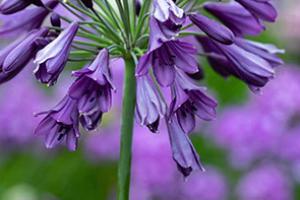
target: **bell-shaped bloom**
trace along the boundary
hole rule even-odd
[[[225,3],[215,2],[209,2],[204,4],[204,8],[209,12],[219,19],[224,24],[233,31],[236,35],[240,36],[247,35],[257,35],[261,33],[265,28],[265,26],[254,16],[246,9],[238,3],[233,1]]]
[[[274,22],[276,20],[277,16],[277,12],[273,5],[272,6],[271,0],[235,0],[238,2],[242,5],[248,10],[255,16],[259,19],[270,22]]]
[[[21,40],[17,40],[17,41],[10,45],[1,52],[0,59],[0,83],[6,82],[16,76],[28,63],[35,55],[36,53],[40,48],[39,44],[36,42],[40,39],[41,39],[47,35],[48,31],[48,29],[44,28],[39,30],[35,30],[30,33],[26,37]]]
[[[232,44],[234,40],[235,37],[232,31],[228,28],[220,23],[205,16],[200,14],[190,14],[189,17],[190,19],[193,23],[194,24],[211,38],[221,43],[228,44]]]
[[[137,78],[137,92],[136,115],[138,118],[141,124],[148,127],[150,131],[154,132],[158,132],[157,131],[159,124],[160,118],[164,116],[166,114],[167,108],[167,107],[163,99],[157,90],[157,89],[148,74],[143,76]]]
[[[187,134],[183,132],[183,131],[179,125],[176,117],[172,116],[167,122],[168,131],[174,160],[177,164],[177,166],[180,172],[186,177],[190,175],[193,171],[195,171],[199,170],[204,171],[204,168],[201,166],[200,159],[194,147]]]
[[[83,127],[87,130],[92,130],[96,128],[100,120],[101,120],[102,114],[109,111],[111,107],[112,101],[112,91],[114,88],[112,81],[111,73],[109,67],[109,54],[107,49],[103,49],[98,55],[94,61],[90,65],[86,67],[81,70],[72,73],[79,78],[75,81],[72,85],[69,90],[69,95],[74,99],[78,99],[78,108],[80,115],[80,121]]]
[[[156,78],[158,82],[161,86],[170,86],[173,82],[175,78],[176,67],[181,69],[186,72],[191,74],[195,73],[199,71],[198,63],[195,57],[197,53],[197,49],[189,43],[176,40],[165,42],[165,43],[157,49],[149,52],[142,56],[137,67],[137,73],[136,71],[137,76],[141,76],[147,73],[151,65],[153,67],[153,71]]]
[[[261,87],[265,86],[265,85],[270,79],[274,77],[274,70],[272,66],[268,61],[261,57],[257,55],[242,48],[236,44],[228,45],[224,45],[215,43],[219,49],[224,55],[232,64],[231,67],[234,67],[229,70],[239,78],[247,83],[252,89],[257,90]]]
[[[34,8],[30,8],[26,9],[14,14],[0,16],[0,20],[1,20],[3,25],[0,28],[0,36],[14,36],[24,32],[30,31],[34,29],[40,28],[42,23],[49,13],[49,11],[43,7],[32,7]],[[56,7],[58,3],[58,1],[50,0],[45,5],[50,8],[52,8],[52,9]]]
[[[176,112],[179,124],[185,133],[190,133],[194,129],[195,125],[195,116],[199,117],[200,119],[208,121],[214,119],[216,115],[216,111],[217,103],[214,99],[208,96],[205,92],[206,88],[202,87],[198,85],[189,77],[182,71],[178,69],[176,72],[176,77],[174,83],[172,87],[172,94],[171,113]]]
[[[39,124],[35,131],[35,135],[40,135],[45,137],[45,144],[46,148],[52,148],[61,143],[65,143],[70,151],[75,151],[77,147],[77,143],[80,136],[79,129],[78,115],[77,105],[77,101],[73,99],[67,95],[63,99],[58,105],[49,111],[40,114],[46,114],[46,116]]]
[[[232,75],[242,80],[249,85],[250,89],[254,91],[258,91],[261,87],[265,86],[268,81],[273,78],[275,72],[273,68],[277,66],[282,64],[282,60],[276,56],[276,53],[281,53],[284,51],[279,49],[272,45],[268,45],[250,41],[241,39],[236,39],[235,44],[229,45],[225,45],[218,43],[214,42],[208,38],[202,37],[197,39],[202,45],[205,52],[209,54],[208,57],[210,63],[214,69],[216,71],[225,77]]]
[[[52,85],[56,82],[66,63],[71,49],[71,45],[79,27],[78,23],[74,22],[70,26],[62,32],[58,37],[37,53],[36,58],[34,62],[38,64],[38,65],[34,72],[37,79],[43,83],[47,83],[48,85]]]
[[[39,6],[43,6],[43,2],[42,4],[41,0],[2,0],[0,4],[0,13],[5,14],[11,14],[15,13],[24,9],[28,6],[32,4],[38,5]]]

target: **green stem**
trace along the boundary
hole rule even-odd
[[[125,84],[123,102],[122,120],[121,135],[121,143],[119,164],[118,175],[118,200],[129,200],[130,183],[131,167],[131,161],[132,145],[134,117],[135,108],[136,100],[136,89],[135,68],[135,64],[134,59],[130,57],[125,60]]]

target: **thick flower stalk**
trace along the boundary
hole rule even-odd
[[[16,76],[32,60],[36,65],[34,73],[36,79],[49,86],[60,83],[61,72],[76,70],[72,73],[75,79],[64,98],[58,105],[49,111],[36,129],[36,134],[44,136],[46,148],[51,148],[59,144],[66,144],[69,150],[75,151],[82,131],[91,131],[98,127],[104,114],[110,110],[115,88],[111,69],[114,65],[111,59],[122,58],[125,62],[122,128],[119,175],[118,199],[124,200],[129,198],[131,151],[134,117],[139,124],[159,133],[161,122],[165,122],[169,132],[169,137],[174,160],[183,176],[188,176],[194,171],[204,169],[189,137],[189,133],[193,132],[198,119],[207,121],[215,118],[217,103],[197,80],[202,79],[204,71],[201,67],[198,56],[206,57],[215,71],[225,77],[234,76],[247,84],[252,91],[258,91],[274,77],[276,68],[284,62],[275,54],[284,52],[270,44],[264,44],[244,39],[247,35],[256,36],[265,31],[264,21],[274,22],[278,15],[270,0],[234,0],[227,2],[205,2],[181,0],[177,1],[169,0],[110,0],[35,0],[29,1],[19,0],[5,1],[0,4],[0,19],[3,25],[0,29],[0,36],[12,38],[14,41],[0,52],[0,84],[8,81]],[[186,36],[192,36],[196,39],[192,42]],[[214,16],[214,19],[206,15],[207,12]]]

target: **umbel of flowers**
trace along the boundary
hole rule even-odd
[[[245,36],[256,36],[265,30],[264,22],[275,22],[277,13],[270,0],[239,0],[202,3],[196,0],[144,0],[112,0],[3,0],[0,5],[1,18],[3,22],[0,31],[0,36],[13,38],[13,42],[0,52],[0,83],[5,83],[13,78],[32,61],[36,66],[33,71],[36,79],[42,83],[51,86],[59,82],[59,76],[64,69],[81,64],[82,68],[72,73],[75,79],[64,98],[53,108],[43,113],[44,117],[34,133],[44,136],[46,148],[51,148],[64,142],[70,151],[76,150],[80,134],[80,126],[87,131],[91,131],[98,127],[103,114],[110,111],[114,90],[113,78],[111,73],[112,59],[123,58],[126,64],[124,90],[121,146],[119,172],[119,199],[128,199],[130,175],[131,145],[134,115],[138,123],[148,128],[154,133],[159,132],[159,125],[163,121],[167,124],[174,161],[185,177],[195,170],[204,170],[199,157],[189,138],[189,134],[195,129],[196,118],[208,121],[215,118],[217,103],[197,81],[203,72],[198,57],[202,56],[207,58],[213,69],[223,77],[234,76],[247,84],[252,91],[256,92],[274,77],[275,69],[283,61],[275,55],[283,52],[272,45],[260,43],[244,39]],[[191,43],[187,36],[194,36],[195,42]]]

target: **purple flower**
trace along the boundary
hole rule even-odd
[[[229,108],[221,115],[213,126],[213,136],[218,146],[228,150],[232,166],[239,168],[243,168],[248,166],[256,160],[272,155],[272,153],[277,144],[278,140],[283,129],[281,122],[275,119],[268,113],[266,114],[264,109],[256,108],[250,104],[242,107],[233,107]]]
[[[20,34],[20,33],[30,31],[34,29],[40,28],[41,25],[49,13],[50,12],[46,9],[42,7],[35,7],[33,8],[29,8],[21,11],[15,14],[10,15],[0,16],[0,18],[3,24],[0,29],[0,36],[14,36]],[[53,9],[59,3],[56,1],[51,1],[53,0],[49,1],[45,4],[48,7]]]
[[[161,22],[165,22],[169,20],[170,20],[174,23],[175,23],[182,20],[185,16],[184,12],[181,8],[177,7],[173,0],[154,0],[153,5],[153,16],[158,20]]]
[[[192,79],[188,77],[185,73],[180,70],[177,70],[176,77],[174,83],[172,87],[172,107],[171,105],[172,112],[176,112],[179,124],[185,133],[190,133],[194,129],[195,125],[195,115],[204,120],[210,120],[215,118],[217,102],[213,99],[205,94],[206,89],[195,84]]]
[[[147,73],[151,65],[153,66],[153,71],[156,78],[158,82],[161,86],[170,86],[173,82],[175,78],[176,68],[179,68],[186,72],[191,74],[195,73],[199,71],[197,61],[195,57],[194,57],[198,50],[191,45],[191,44],[177,40],[169,41],[164,43],[158,48],[145,54],[146,55],[142,56],[137,67],[137,71],[136,73],[138,77]]]
[[[213,2],[209,2],[204,4],[204,8],[209,12],[215,16],[234,32],[235,34],[239,36],[247,35],[257,35],[261,33],[265,28],[263,24],[247,10],[242,6],[238,3],[237,3],[233,1],[227,3]]]
[[[244,177],[242,179],[237,187],[238,199],[243,200],[262,200],[266,199],[279,200],[289,200],[293,199],[292,190],[290,183],[287,177],[283,171],[278,167],[271,164],[267,164],[260,166],[256,169],[252,170],[251,172]]]
[[[228,189],[227,182],[224,176],[221,172],[217,170],[212,167],[208,167],[204,173],[199,173],[195,174],[187,179],[187,181],[181,183],[180,185],[182,192],[181,196],[177,199],[183,199],[196,200],[200,198],[202,200],[224,200],[228,199],[228,193],[227,195]]]
[[[167,122],[168,131],[170,139],[171,146],[173,154],[173,158],[176,163],[179,170],[185,177],[190,175],[193,171],[200,170],[204,171],[204,168],[201,166],[200,159],[196,151],[196,150],[188,137],[188,135],[184,132],[180,126],[176,117],[172,116],[171,117]]]
[[[28,6],[32,4],[34,4],[38,6],[43,6],[43,2],[42,4],[41,0],[2,0],[0,4],[0,12],[3,14],[12,14],[24,9]]]
[[[68,58],[71,47],[72,42],[77,32],[79,26],[77,22],[73,22],[69,27],[62,32],[59,36],[44,48],[37,53],[36,58],[34,62],[38,64],[38,65],[34,72],[37,79],[43,83],[47,83],[48,85],[52,85],[56,82],[66,63]]]
[[[259,19],[261,19],[269,22],[273,22],[276,20],[277,16],[277,12],[273,5],[272,6],[271,0],[235,0],[238,2],[251,12],[251,13]]]
[[[189,16],[190,20],[200,29],[204,32],[211,38],[221,43],[228,44],[232,44],[234,40],[235,37],[231,30],[225,26],[216,21],[213,20],[203,15],[199,14],[192,14],[190,15]]]
[[[44,28],[39,30],[35,30],[28,34],[27,37],[12,44],[2,51],[1,55],[0,56],[0,83],[6,82],[16,76],[28,63],[35,55],[35,54],[40,48],[38,44],[37,43],[38,40],[46,36],[48,32],[48,29]]]
[[[246,50],[238,45],[239,44],[225,45],[214,42],[216,47],[226,58],[226,59],[232,64],[226,68],[227,73],[235,76],[247,83],[252,90],[256,92],[260,88],[266,85],[267,82],[274,77],[274,70],[271,64],[265,59],[259,55],[257,55],[258,51],[252,53],[252,52]]]
[[[92,64],[87,67],[73,73],[78,78],[72,85],[69,90],[69,95],[74,99],[78,99],[78,109],[81,115],[80,119],[81,123],[86,130],[92,130],[96,128],[104,112],[108,112],[110,110],[112,102],[112,91],[114,88],[112,81],[111,73],[109,67],[109,54],[107,49],[103,49],[92,63]]]
[[[67,146],[70,151],[75,151],[77,147],[77,142],[80,136],[78,118],[77,101],[66,95],[61,102],[55,107],[49,111],[40,114],[47,114],[45,118],[39,124],[35,131],[35,134],[45,136],[45,146],[48,148],[52,148],[61,143],[65,142]]]
[[[271,44],[265,44],[244,39],[241,38],[237,38],[235,41],[236,44],[245,50],[254,54],[266,60],[272,67],[276,67],[283,64],[284,63],[278,56],[277,58],[276,54],[282,53],[281,54],[285,52],[284,50],[280,49],[279,49],[275,46]]]
[[[157,129],[159,125],[160,118],[166,114],[167,107],[163,99],[157,90],[157,88],[155,87],[153,82],[149,76],[150,75],[143,75],[145,76],[138,77],[137,80],[137,98],[136,109],[137,117],[138,117],[141,124],[146,126],[153,132],[157,132]]]

